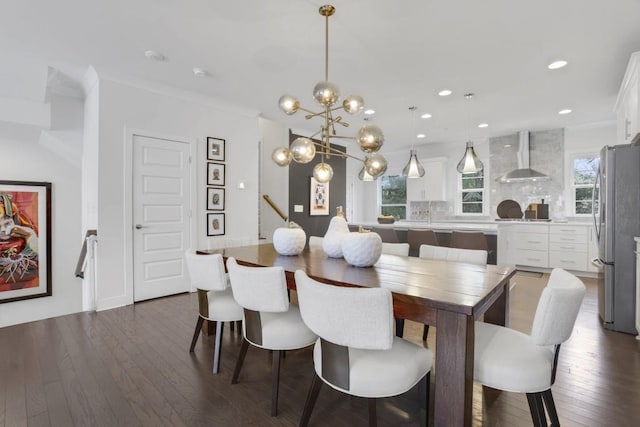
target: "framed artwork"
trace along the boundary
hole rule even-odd
[[[329,215],[329,182],[323,183],[318,182],[314,177],[311,177],[310,192],[310,207],[309,212],[310,216],[316,216]]]
[[[217,236],[225,234],[225,213],[207,213],[207,236]]]
[[[223,139],[211,137],[207,137],[207,159],[217,161],[225,161],[225,140]]]
[[[225,200],[225,188],[217,188],[207,187],[207,210],[220,210],[220,211],[224,210]]]
[[[207,162],[207,185],[221,186],[225,186],[225,164],[212,162]]]
[[[43,182],[9,181],[0,180],[0,303],[4,303],[52,295],[51,274],[51,183]]]

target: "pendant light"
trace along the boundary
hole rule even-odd
[[[403,175],[409,178],[418,178],[423,177],[425,173],[425,169],[420,163],[417,158],[416,150],[412,148],[410,151],[410,157],[408,162],[403,169]],[[417,109],[417,107],[413,106],[408,108],[413,114]],[[415,113],[413,115],[413,130],[415,135]]]
[[[484,168],[484,165],[476,154],[474,150],[472,141],[466,141],[466,147],[465,152],[462,158],[457,165],[457,171],[462,174],[469,174],[481,172]],[[475,95],[473,93],[468,93],[464,95],[465,99],[471,101]]]

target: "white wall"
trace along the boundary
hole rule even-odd
[[[25,181],[44,181],[52,183],[52,296],[0,304],[0,327],[78,312],[82,310],[82,282],[74,276],[75,266],[82,242],[81,213],[80,199],[81,175],[79,167],[51,146],[45,143],[50,139],[44,139],[45,144],[40,143],[41,130],[30,126],[11,124],[0,122],[0,151],[2,155],[2,179]],[[64,133],[67,139],[58,141],[75,146],[82,136],[82,124],[77,118],[82,116],[82,100],[62,99],[54,97],[51,106],[61,123],[66,123]]]
[[[196,220],[194,248],[212,248],[244,241],[248,242],[257,241],[259,132],[257,118],[249,113],[230,112],[199,98],[189,98],[181,93],[172,94],[166,90],[144,89],[102,78],[99,83],[99,118],[98,211],[98,310],[133,303],[131,224],[130,200],[126,196],[130,193],[131,177],[126,165],[131,159],[131,143],[126,136],[127,131],[136,130],[192,141],[193,164],[196,168],[196,198],[193,211]],[[207,237],[205,224],[206,166],[206,136],[226,139],[226,236]],[[246,187],[243,191],[237,188],[238,182],[244,182]]]

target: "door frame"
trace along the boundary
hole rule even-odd
[[[188,144],[190,160],[188,173],[189,177],[189,231],[191,246],[195,244],[196,234],[196,209],[197,205],[196,190],[196,180],[195,156],[198,140],[194,138],[172,135],[165,133],[135,128],[125,127],[125,147],[123,151],[125,155],[124,163],[125,167],[124,186],[124,205],[123,209],[124,221],[124,243],[123,252],[125,271],[125,293],[126,305],[134,304],[134,259],[133,210],[133,138],[137,136],[174,141],[180,143]]]

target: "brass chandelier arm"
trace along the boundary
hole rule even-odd
[[[349,154],[339,150],[332,147],[328,147],[333,156],[334,155],[338,157],[347,158],[351,158],[362,162],[365,160]],[[324,144],[313,141],[314,145],[323,149],[324,150],[325,149],[325,145]],[[326,154],[327,153],[321,152],[322,155]]]
[[[314,117],[320,116],[324,117],[327,112],[327,111],[324,110],[319,112],[315,112],[299,107],[299,111],[300,110],[310,113],[311,114],[305,115],[305,119],[310,119]],[[332,108],[328,109],[329,112],[332,112],[338,110],[344,109],[344,106],[339,106]]]

